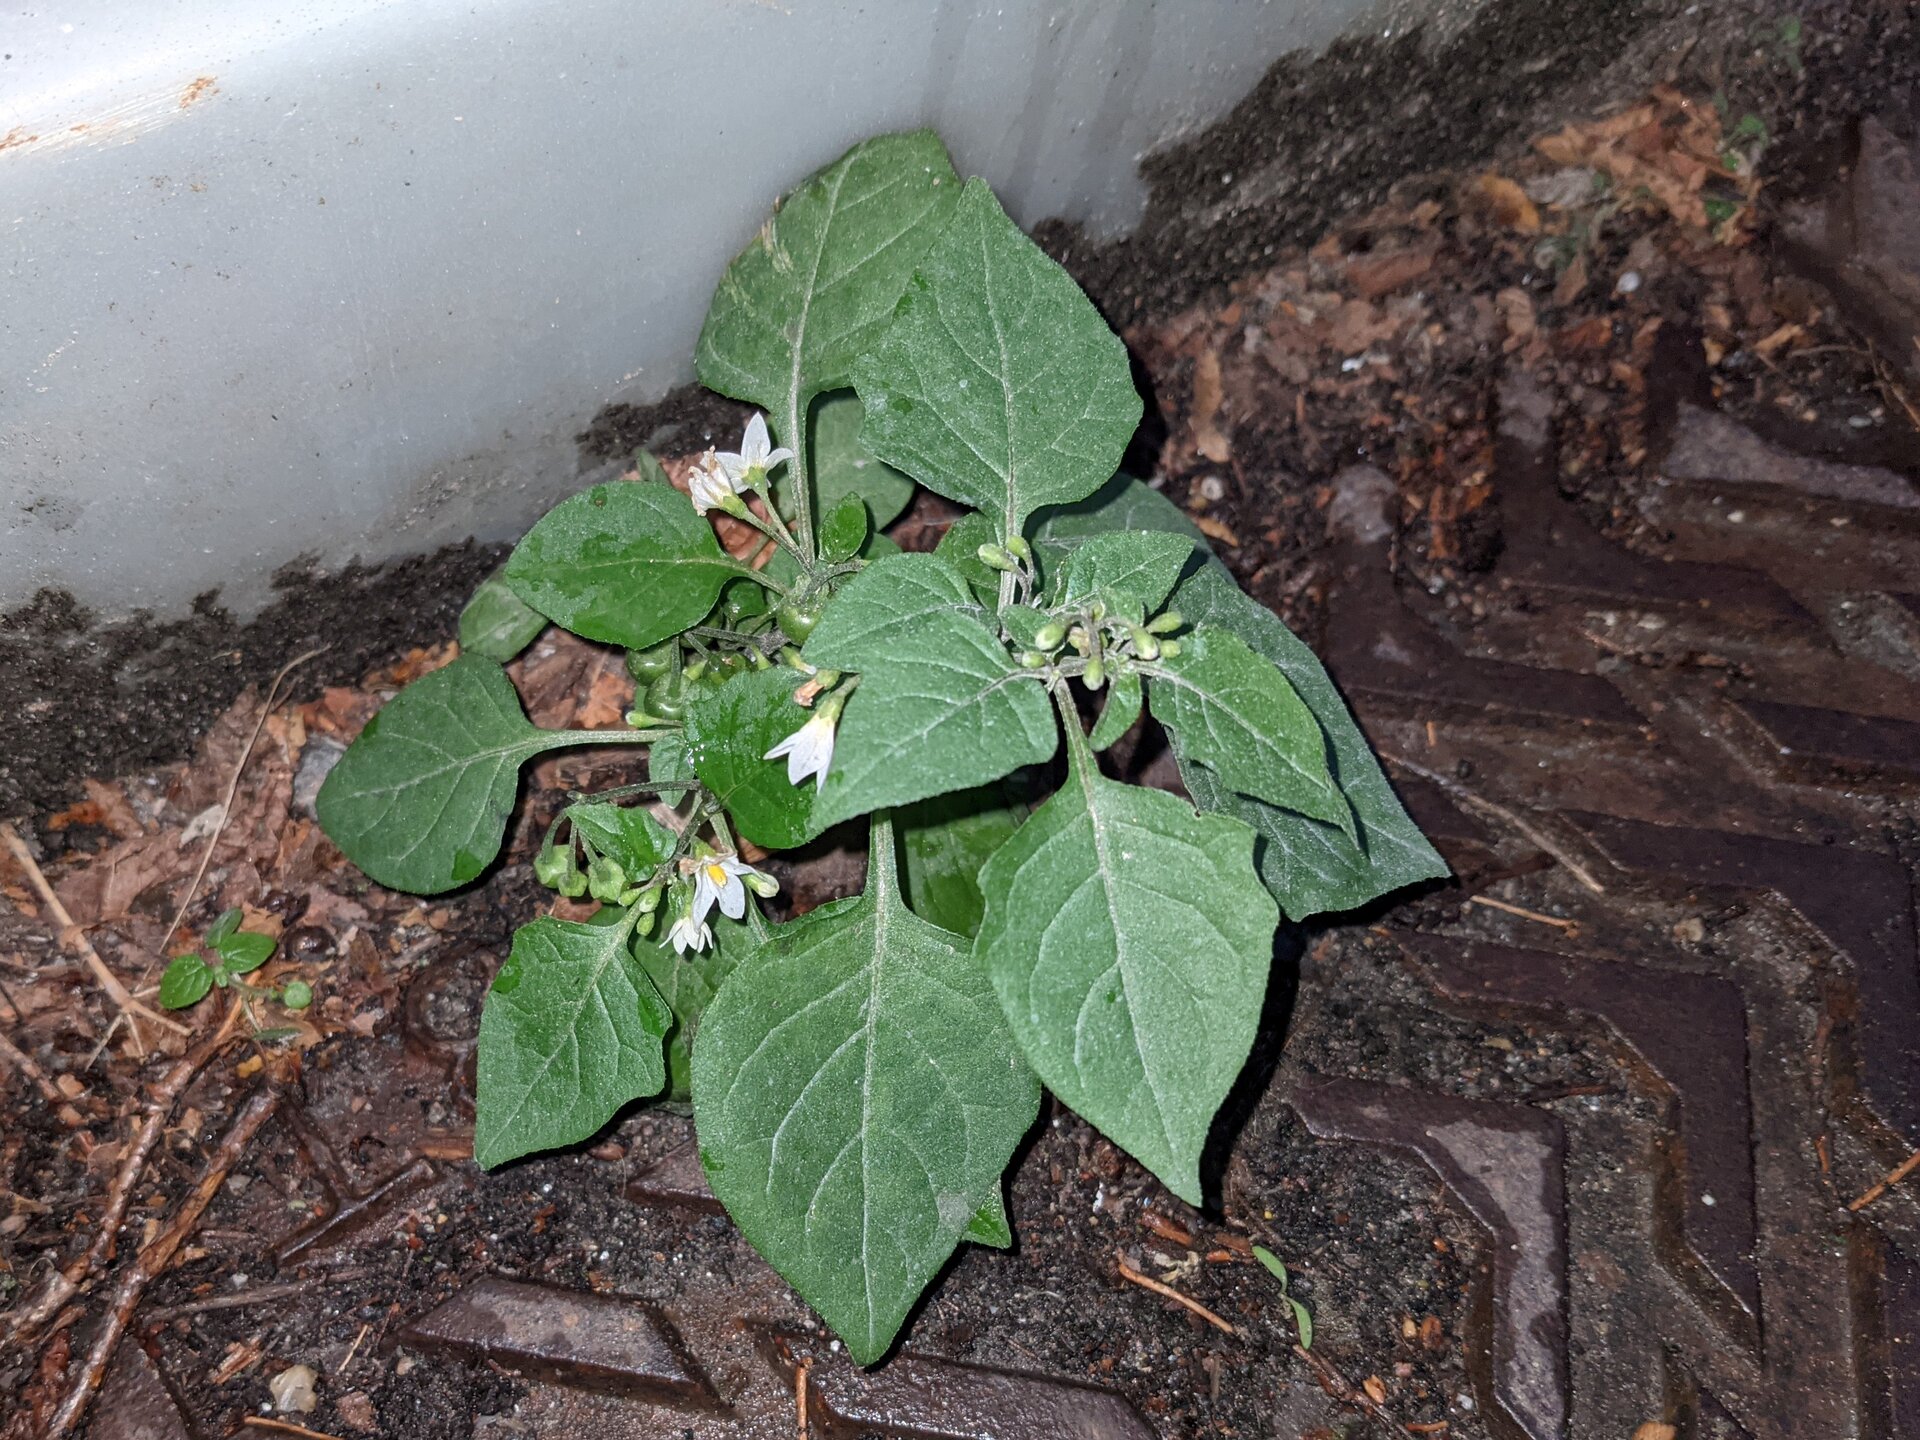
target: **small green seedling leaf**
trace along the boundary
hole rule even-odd
[[[526,604],[509,585],[502,570],[496,572],[481,583],[459,617],[458,634],[461,651],[505,664],[513,659],[546,628],[547,618]]]
[[[569,806],[566,813],[575,835],[589,843],[596,853],[617,863],[629,877],[640,880],[667,859],[674,851],[676,837],[643,809],[606,802],[584,802]]]
[[[531,1152],[575,1143],[594,1134],[624,1103],[658,1093],[666,1083],[663,1042],[673,1016],[630,952],[631,917],[611,924],[584,924],[543,917],[521,927],[484,1003],[478,1042],[474,1159],[487,1170]]]
[[[1007,217],[985,182],[969,181],[950,220],[921,263],[883,340],[854,366],[854,385],[867,412],[862,438],[873,454],[940,493],[979,509],[999,527],[1001,538],[1021,536],[1027,516],[1041,506],[1072,502],[1094,492],[1112,475],[1142,413],[1125,349],[1075,282]]]
[[[1253,1245],[1250,1250],[1255,1259],[1265,1268],[1278,1279],[1283,1288],[1289,1284],[1288,1273],[1284,1264],[1273,1252],[1260,1245]]]
[[[540,520],[510,555],[503,573],[517,595],[532,608],[582,637],[642,651],[695,625],[712,610],[725,584],[749,571],[721,550],[711,523],[696,512],[689,497],[668,485],[617,481],[599,485],[559,503]]]
[[[700,692],[688,707],[685,733],[689,763],[704,785],[730,813],[741,836],[767,848],[790,848],[804,843],[826,827],[817,814],[815,783],[792,784],[785,760],[767,760],[767,753],[805,724],[813,714],[791,698],[805,678],[787,667],[741,673],[714,691]]]
[[[999,1190],[1002,1171],[1038,1109],[1039,1086],[1018,1055],[987,983],[960,940],[912,915],[899,892],[889,833],[878,826],[865,894],[780,927],[728,977],[707,1009],[693,1053],[693,1093],[701,1156],[712,1188],[749,1241],[824,1318],[863,1366],[882,1358],[912,1305]]]
[[[1104,751],[1123,736],[1139,718],[1142,709],[1143,689],[1139,673],[1130,670],[1115,675],[1108,687],[1108,695],[1101,713],[1089,737],[1089,742],[1094,751]]]
[[[1328,770],[1324,737],[1313,715],[1281,671],[1230,632],[1203,627],[1182,638],[1180,653],[1160,659],[1150,671],[1149,702],[1157,719],[1169,730],[1177,756],[1207,765],[1230,789],[1338,826],[1352,835],[1354,824],[1350,808]]]
[[[209,948],[217,948],[223,940],[237,932],[243,920],[243,910],[239,908],[232,908],[225,911],[215,920],[206,933],[205,940]]]
[[[871,526],[866,504],[858,495],[847,495],[827,513],[820,528],[819,545],[822,558],[834,562],[843,561],[859,553],[869,538]]]
[[[271,937],[260,933],[240,931],[225,936],[213,947],[220,958],[222,970],[229,976],[247,974],[259,968],[270,958],[276,948],[276,941]]]
[[[317,795],[316,810],[324,832],[371,878],[392,888],[418,894],[439,893],[473,881],[498,852],[516,792],[519,766],[534,755],[567,745],[625,741],[623,732],[541,731],[527,721],[511,683],[495,662],[465,656],[414,681],[373,718],[331,771]]]
[[[213,988],[215,980],[214,972],[198,954],[181,954],[174,958],[163,973],[157,998],[165,1009],[185,1009],[197,1003]]]
[[[985,865],[980,879],[987,906],[975,947],[1024,1054],[1053,1093],[1139,1160],[1188,1203],[1201,1203],[1198,1162],[1209,1124],[1251,1049],[1271,960],[1278,911],[1252,870],[1253,833],[1237,821],[1199,814],[1173,795],[1106,780],[1074,741],[1067,781]]]
[[[1306,1306],[1296,1298],[1289,1294],[1287,1297],[1298,1332],[1300,1345],[1303,1350],[1310,1350],[1313,1342],[1313,1323],[1311,1315]]]
[[[1298,1334],[1301,1349],[1309,1350],[1312,1344],[1313,1324],[1311,1316],[1305,1305],[1289,1293],[1289,1277],[1286,1267],[1276,1255],[1265,1247],[1256,1244],[1250,1248],[1254,1258],[1278,1280],[1284,1297],[1290,1307]]]
[[[1001,1193],[997,1186],[994,1193],[969,1222],[964,1238],[970,1242],[998,1249],[1011,1249],[1014,1237]]]

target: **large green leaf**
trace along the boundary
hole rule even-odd
[[[931,130],[868,139],[813,175],[782,201],[754,241],[732,261],[715,292],[696,350],[697,375],[707,387],[763,407],[782,443],[793,446],[813,396],[850,385],[853,361],[880,337],[909,278],[953,209],[961,189],[940,140]]]
[[[575,1143],[592,1135],[626,1102],[660,1092],[666,1078],[662,1042],[673,1016],[630,952],[631,918],[610,924],[581,924],[544,916],[517,930],[509,957],[493,981],[484,1004],[478,1040],[474,1155],[484,1169],[532,1152]]]
[[[1313,713],[1327,739],[1329,768],[1351,808],[1358,837],[1351,837],[1341,828],[1234,793],[1198,764],[1182,763],[1183,782],[1200,808],[1231,815],[1252,826],[1260,838],[1255,854],[1262,878],[1291,919],[1355,908],[1400,887],[1447,875],[1447,866],[1407,815],[1334,683],[1312,651],[1266,608],[1240,590],[1227,568],[1201,547],[1172,596],[1172,603],[1189,622],[1226,628],[1279,668]],[[1190,519],[1169,500],[1141,482],[1122,475],[1084,502],[1047,512],[1034,529],[1035,549],[1060,556],[1086,536],[1112,531],[1158,529],[1200,538]]]
[[[458,623],[458,637],[462,653],[475,655],[504,664],[517,656],[548,624],[547,618],[530,607],[516,595],[499,570],[483,581],[462,611]]]
[[[811,782],[795,785],[789,779],[785,760],[767,760],[765,754],[806,723],[811,713],[791,698],[805,677],[781,665],[769,669],[740,673],[715,690],[698,689],[686,710],[685,731],[688,757],[695,773],[732,817],[741,835],[761,846],[778,850],[798,846],[825,829],[816,816],[816,786]]]
[[[968,939],[976,933],[984,907],[978,876],[984,863],[1014,832],[1026,816],[1026,807],[1018,799],[1015,780],[930,798],[899,810],[895,816],[902,842],[906,890],[910,906],[921,918]]]
[[[1022,766],[1048,760],[1058,744],[1052,709],[1034,672],[1019,669],[997,636],[977,619],[954,610],[923,612],[897,633],[897,643],[890,656],[866,669],[841,718],[832,765],[817,803],[815,819],[823,828],[857,815],[991,782]]]
[[[695,512],[691,500],[678,490],[657,483],[616,481],[599,485],[563,501],[540,520],[510,555],[504,573],[517,595],[534,609],[581,637],[645,650],[703,620],[730,579],[752,573],[721,550],[711,524]]]
[[[860,441],[860,430],[865,416],[856,393],[845,390],[821,397],[813,406],[810,436],[813,458],[809,473],[814,487],[816,516],[825,517],[845,496],[856,495],[866,502],[875,530],[883,529],[901,516],[913,498],[913,479],[873,457]]]
[[[413,682],[371,719],[322,784],[315,807],[324,832],[368,875],[383,886],[418,894],[438,893],[473,881],[498,852],[516,793],[520,764],[549,749],[585,743],[633,743],[631,732],[542,731],[527,720],[511,683],[498,664],[478,657],[463,657]]]
[[[1229,631],[1202,625],[1181,639],[1179,652],[1149,665],[1148,701],[1154,715],[1169,730],[1178,758],[1207,765],[1232,789],[1352,831],[1352,814],[1328,771],[1324,738],[1315,717],[1279,669]]]
[[[1181,760],[1182,781],[1201,808],[1240,818],[1261,836],[1255,855],[1262,878],[1291,918],[1355,908],[1396,889],[1449,874],[1446,864],[1404,810],[1342,697],[1316,656],[1276,616],[1239,589],[1224,566],[1213,560],[1183,580],[1172,600],[1188,620],[1232,631],[1280,669],[1314,714],[1328,740],[1330,770],[1349,805],[1357,834],[1232,791],[1201,766]]]
[[[1103,594],[1128,597],[1151,615],[1163,605],[1195,549],[1191,539],[1166,531],[1122,531],[1089,537],[1068,555],[1060,571],[1059,599],[1071,603]]]
[[[986,979],[960,939],[912,915],[898,892],[890,833],[876,825],[866,893],[778,928],[726,981],[707,1009],[693,1055],[694,1104],[702,1157],[712,1188],[749,1241],[827,1321],[861,1365],[881,1359],[912,1305],[983,1211],[998,1199],[1001,1173],[1038,1110],[1038,1085],[1016,1050]]]
[[[678,954],[658,936],[634,940],[633,955],[672,1011],[673,1022],[666,1038],[667,1099],[684,1103],[691,1097],[691,1052],[704,1011],[721,984],[759,942],[748,922],[728,919],[716,910],[707,916],[714,943],[706,950]]]
[[[944,556],[924,553],[903,553],[880,557],[858,574],[836,595],[807,641],[804,654],[808,662],[819,667],[861,672],[883,668],[921,636],[927,617],[953,613],[984,624],[988,614],[960,570]]]
[[[1174,795],[1105,780],[1081,742],[1071,740],[1069,779],[990,860],[981,875],[987,910],[975,945],[1022,1050],[1051,1090],[1193,1205],[1201,1202],[1198,1164],[1210,1121],[1245,1061],[1257,1027],[1279,912],[1252,869],[1253,833],[1237,820],[1197,813]]]
[[[1110,477],[1142,414],[1124,347],[1070,277],[1014,226],[983,181],[972,180],[900,302],[898,315],[878,346],[855,364],[854,383],[867,412],[862,437],[872,453],[940,493],[984,511],[1009,535],[1021,535],[1027,515],[1040,506],[1078,501]]]

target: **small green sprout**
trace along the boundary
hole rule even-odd
[[[240,978],[257,970],[271,958],[278,944],[271,936],[240,929],[243,912],[236,907],[221,914],[206,933],[202,952],[187,952],[175,956],[163,974],[159,988],[159,1001],[166,1009],[190,1009],[215,988],[231,989],[241,996],[251,1024],[251,1001],[256,998],[276,1001],[290,1011],[304,1010],[314,999],[311,984],[297,978],[278,988],[251,985]],[[254,1025],[255,1039],[266,1040],[282,1038],[293,1030],[263,1030]]]
[[[1253,1256],[1279,1281],[1283,1297],[1291,1308],[1302,1350],[1310,1350],[1313,1338],[1313,1323],[1311,1315],[1303,1303],[1291,1295],[1289,1288],[1289,1277],[1285,1265],[1273,1252],[1257,1244],[1251,1247]]]

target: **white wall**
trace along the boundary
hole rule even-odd
[[[1370,0],[568,0],[141,0],[48,0],[0,15],[0,249],[0,607],[56,585],[109,614],[141,606],[172,613],[214,584],[243,613],[266,598],[271,571],[295,557],[382,559],[464,537],[509,538],[582,480],[573,437],[606,401],[653,399],[682,379],[713,281],[780,191],[867,133],[931,123],[943,132],[963,172],[986,175],[1022,222],[1063,215],[1111,234],[1140,213],[1135,163],[1148,148],[1224,113],[1280,53],[1324,44],[1371,7]]]

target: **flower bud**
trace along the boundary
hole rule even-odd
[[[1098,690],[1103,687],[1106,677],[1106,668],[1104,660],[1098,655],[1089,660],[1083,678],[1089,690]]]
[[[1014,535],[1007,540],[1005,548],[1014,556],[1021,561],[1030,563],[1032,559],[1032,552],[1029,544],[1022,536]]]
[[[1043,625],[1034,635],[1034,644],[1043,651],[1056,650],[1064,643],[1068,629],[1063,621],[1053,620]]]
[[[750,870],[740,877],[746,887],[761,899],[769,899],[779,894],[780,886],[778,880],[773,876],[757,870]]]
[[[1087,630],[1080,626],[1075,626],[1070,630],[1067,638],[1074,650],[1083,655],[1087,654],[1090,648],[1090,640]]]
[[[1024,668],[1032,669],[1044,666],[1047,662],[1048,657],[1041,652],[1029,650],[1020,652],[1017,658],[1019,664]]]
[[[1136,654],[1142,659],[1149,660],[1157,658],[1160,653],[1160,641],[1146,629],[1137,627],[1129,627]]]
[[[1178,611],[1168,610],[1149,622],[1147,626],[1148,631],[1157,635],[1163,635],[1178,629],[1185,622]]]
[[[1160,642],[1159,653],[1161,658],[1175,658],[1181,653],[1182,647],[1178,640],[1167,639]]]
[[[657,909],[661,901],[663,891],[661,887],[655,886],[644,891],[638,898],[638,904],[640,911],[644,914],[651,914]]]
[[[1006,549],[994,544],[982,544],[977,551],[977,556],[982,563],[997,571],[1010,572],[1018,569],[1018,563]]]
[[[657,915],[655,911],[645,910],[637,917],[634,928],[634,933],[638,936],[645,936],[651,933],[657,921]],[[658,892],[650,892],[657,895]]]

